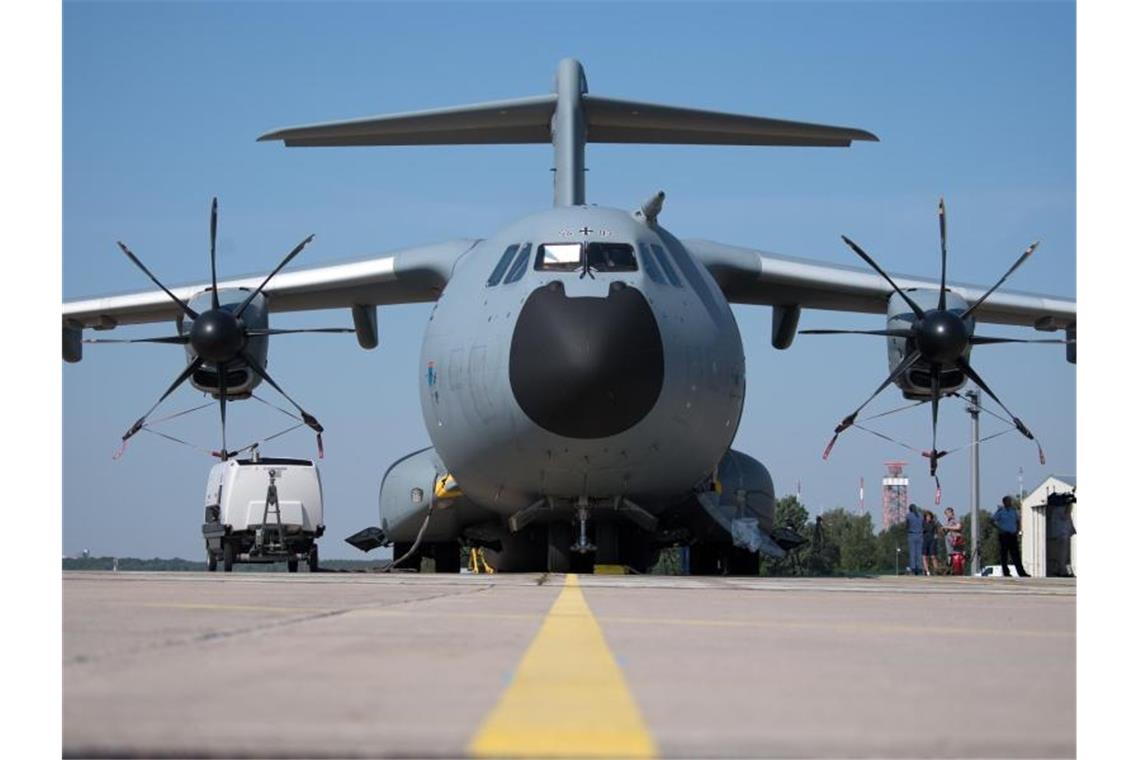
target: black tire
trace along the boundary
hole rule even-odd
[[[218,563],[217,559],[217,555],[211,550],[207,549],[207,566],[208,572],[216,572]]]
[[[287,569],[289,573],[294,573],[298,572],[299,566],[299,561],[296,559],[287,560]]]
[[[647,532],[633,526],[624,526],[619,533],[619,538],[621,553],[621,563],[636,573],[645,574],[655,565],[660,551],[651,543],[652,536]]]
[[[419,548],[414,555],[410,556],[398,565],[394,565],[394,568],[405,570],[414,570],[418,572],[421,568],[422,548]],[[393,561],[398,560],[406,554],[412,547],[412,542],[393,542]]]
[[[734,546],[729,548],[727,558],[727,569],[729,575],[754,577],[759,575],[759,555],[748,550]]]
[[[547,572],[558,573],[565,573],[570,572],[571,566],[570,547],[571,537],[571,524],[557,522],[549,524],[547,534]]]
[[[434,544],[432,548],[436,573],[459,573],[461,564],[460,561],[460,546],[458,542],[444,542]]]
[[[625,534],[619,534],[619,526],[615,523],[598,521],[594,526],[596,551],[595,552],[595,563],[599,565],[620,565],[625,564],[621,546],[624,542]]]
[[[224,572],[232,572],[236,555],[236,547],[234,542],[230,540],[223,540],[223,568]]]
[[[314,544],[311,549],[308,556],[308,567],[310,572],[313,573],[319,572],[319,556],[317,544]]]
[[[714,544],[704,544],[698,543],[690,546],[689,551],[689,574],[693,576],[701,576],[722,575],[719,562],[721,552],[719,547]]]

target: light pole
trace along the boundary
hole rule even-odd
[[[897,544],[896,547],[896,576],[899,575],[899,563],[900,559],[901,549]]]
[[[969,390],[964,394],[968,403],[967,412],[971,418],[972,455],[971,459],[970,476],[971,520],[971,542],[970,546],[971,558],[971,575],[976,575],[980,570],[980,566],[978,550],[980,529],[978,514],[978,508],[980,500],[980,479],[979,434],[980,398],[977,390]]]

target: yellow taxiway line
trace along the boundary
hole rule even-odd
[[[469,744],[468,753],[480,757],[656,757],[657,749],[622,673],[583,594],[576,575],[570,574],[531,645],[526,651],[510,683]]]

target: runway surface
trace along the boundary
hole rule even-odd
[[[1075,755],[1075,582],[1060,579],[886,578],[850,579],[769,579],[624,576],[104,573],[70,572],[63,575],[63,745],[66,756],[290,757],[593,756],[618,757],[1070,757]]]

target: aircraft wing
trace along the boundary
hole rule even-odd
[[[271,312],[342,308],[353,308],[355,322],[359,311],[380,305],[435,301],[449,280],[455,264],[478,240],[462,239],[425,246],[405,249],[370,258],[319,267],[282,271],[272,279],[264,290]],[[83,328],[110,329],[119,325],[174,321],[180,312],[178,308],[162,290],[153,290],[67,302],[63,304],[64,355],[70,361],[78,361],[82,353],[77,349]],[[265,279],[263,274],[218,282],[218,288],[255,288]],[[185,302],[193,295],[209,288],[211,283],[172,287],[171,292]]]
[[[711,273],[730,302],[739,303],[885,314],[892,289],[886,281],[871,269],[831,264],[701,240],[686,240],[682,243]],[[1032,326],[1045,330],[1068,328],[1076,324],[1076,301],[1068,298],[998,289],[973,314],[982,322]],[[938,280],[889,273],[901,289],[919,288],[939,290]],[[960,295],[971,304],[983,296],[990,287],[948,282],[947,287]]]

